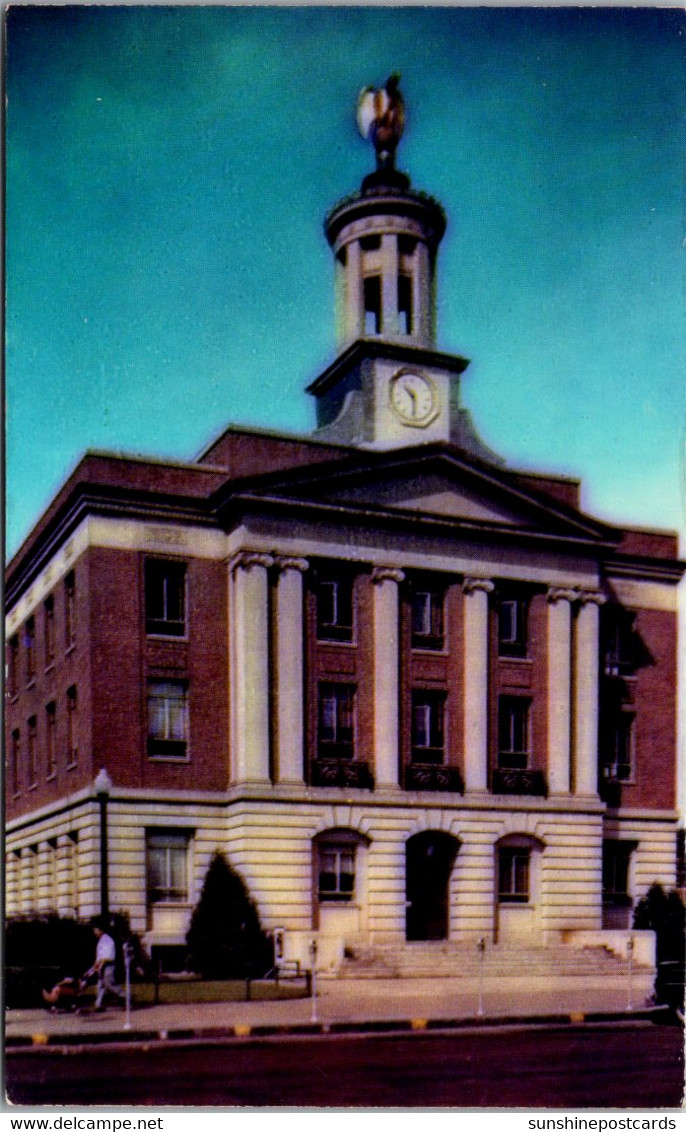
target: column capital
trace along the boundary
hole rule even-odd
[[[463,591],[467,594],[480,591],[487,594],[492,593],[495,587],[493,581],[487,578],[467,576],[463,581]]]
[[[373,584],[380,584],[386,581],[393,581],[399,584],[403,582],[405,578],[405,573],[401,570],[396,568],[384,566],[374,567],[371,578]]]
[[[274,564],[279,571],[284,572],[291,570],[304,574],[309,568],[309,563],[305,558],[282,556],[274,556]]]
[[[547,593],[547,599],[550,604],[554,604],[560,601],[566,601],[571,603],[579,599],[579,591],[573,588],[554,586],[549,586]]]
[[[267,569],[274,565],[274,556],[256,551],[241,550],[229,561],[229,568],[230,572],[235,572],[238,568],[249,570],[254,566],[259,566]]]
[[[579,590],[578,599],[581,605],[593,604],[599,606],[603,605],[607,601],[607,597],[601,590]]]

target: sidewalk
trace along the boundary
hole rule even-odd
[[[156,1041],[268,1035],[281,1033],[373,1030],[424,1029],[448,1025],[501,1024],[505,1021],[581,1021],[595,1017],[627,1019],[646,1014],[646,1004],[652,989],[652,975],[640,972],[633,975],[630,1002],[627,977],[589,979],[570,977],[552,980],[517,977],[483,981],[483,1012],[476,978],[318,980],[315,1018],[311,999],[264,1002],[234,1002],[151,1006],[132,1011],[129,1030],[125,1030],[125,1012],[117,1006],[103,1013],[52,1014],[42,1010],[6,1010],[6,1048],[52,1046],[121,1041]]]

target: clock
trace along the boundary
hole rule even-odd
[[[391,408],[404,424],[416,427],[426,427],[434,418],[437,411],[437,392],[433,381],[425,375],[411,370],[402,370],[393,377],[389,384],[389,395]]]

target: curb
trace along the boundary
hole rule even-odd
[[[31,1035],[5,1036],[5,1053],[42,1053],[103,1045],[109,1046],[184,1043],[200,1041],[240,1041],[279,1037],[299,1037],[363,1035],[425,1034],[430,1032],[465,1031],[486,1028],[495,1029],[510,1026],[568,1026],[588,1024],[651,1021],[670,1018],[672,1013],[667,1005],[631,1011],[583,1012],[577,1011],[553,1014],[516,1015],[483,1017],[477,1016],[455,1019],[404,1019],[325,1023],[319,1022],[277,1025],[259,1025],[237,1024],[219,1027],[118,1031],[105,1031],[98,1033],[49,1034],[38,1032]]]

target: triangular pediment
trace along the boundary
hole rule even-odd
[[[512,499],[495,498],[490,494],[445,474],[431,473],[393,477],[355,486],[347,485],[326,493],[326,498],[331,502],[348,502],[354,504],[419,512],[425,514],[492,523],[503,523],[517,526],[528,521],[527,512]]]
[[[530,486],[523,474],[486,464],[449,445],[441,444],[383,452],[357,450],[333,464],[329,462],[275,476],[269,474],[233,487],[237,495],[284,505],[290,500],[294,505],[336,510],[339,514],[345,510],[371,521],[374,515],[409,521],[423,520],[494,530],[595,541],[614,540],[610,528],[560,500]]]

